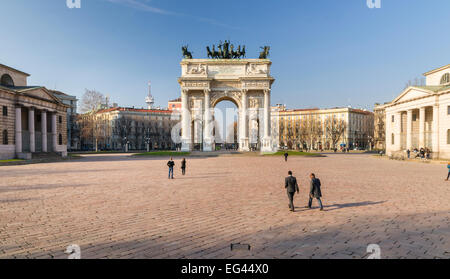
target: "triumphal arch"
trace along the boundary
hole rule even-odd
[[[203,151],[215,151],[214,122],[214,107],[223,100],[232,101],[236,106],[238,111],[237,132],[239,151],[249,151],[251,146],[258,146],[258,149],[264,152],[270,152],[274,150],[271,134],[271,107],[270,103],[271,89],[274,79],[270,74],[271,61],[264,56],[260,59],[224,59],[220,57],[209,59],[190,59],[191,55],[181,61],[182,74],[178,81],[181,87],[182,105],[181,138],[183,151],[192,151],[195,143],[201,143]],[[230,55],[235,51],[230,50]]]

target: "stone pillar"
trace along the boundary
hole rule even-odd
[[[438,159],[440,150],[439,149],[439,107],[440,106],[437,105],[433,106],[433,114],[432,133],[432,150],[433,159]]]
[[[270,105],[271,107],[270,100],[270,89],[266,89],[265,91],[264,89],[264,138],[263,142],[262,151],[269,152],[273,151],[272,150],[272,146],[270,128],[270,120],[271,122],[270,115],[271,110]]]
[[[183,152],[187,152],[191,151],[191,142],[190,131],[191,133],[190,124],[190,116],[188,100],[188,90],[184,89],[182,91],[182,121],[182,150]]]
[[[16,107],[15,112],[15,143],[16,153],[22,153],[22,118],[21,120],[22,112],[22,108],[20,107]]]
[[[212,142],[213,142],[212,138],[211,119],[210,95],[211,90],[210,89],[206,89],[205,91],[204,89],[204,111],[205,109],[204,116],[204,134],[203,147],[203,151],[204,151],[208,152],[213,151]]]
[[[240,150],[243,151],[249,151],[249,147],[247,133],[248,122],[247,117],[247,89],[243,89],[242,92],[241,110],[240,131]]]
[[[33,153],[34,153],[36,149],[35,148],[35,109],[33,108],[29,108],[28,111],[28,125],[30,141],[30,152]]]
[[[406,134],[407,132],[406,141],[406,149],[412,150],[412,110],[410,109],[411,110],[407,110],[407,121]]]
[[[421,107],[419,113],[419,149],[425,147],[425,123],[426,111],[425,107]]]
[[[41,121],[42,139],[42,152],[48,152],[47,143],[47,115],[46,111],[42,111],[41,116]]]
[[[52,118],[52,146],[53,152],[57,152],[57,143],[58,145],[57,138],[57,118],[56,111],[54,114],[53,112],[51,116]]]
[[[401,141],[402,143],[402,112],[396,112],[394,118],[395,116],[394,122],[395,120],[395,134],[394,132],[395,138],[395,151],[400,151],[402,145]]]

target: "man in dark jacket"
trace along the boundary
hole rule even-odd
[[[289,200],[289,205],[290,211],[295,212],[295,209],[293,201],[295,193],[295,192],[299,193],[299,189],[297,181],[295,177],[293,177],[293,175],[292,171],[289,171],[288,174],[289,176],[285,178],[285,188],[286,188]]]
[[[175,163],[174,164],[173,158],[169,158],[171,159],[168,161],[167,165],[169,168],[169,179],[174,179],[173,175]]]
[[[186,173],[186,160],[187,159],[183,158],[181,164],[182,175],[184,176]]]
[[[289,156],[288,152],[285,152],[284,156],[285,158],[285,162],[289,161],[288,160],[288,156]]]
[[[319,179],[317,178],[316,177],[314,173],[313,173],[311,174],[310,175],[311,180],[310,185],[310,190],[308,208],[312,209],[311,208],[312,206],[312,202],[313,198],[316,198],[318,201],[320,208],[321,211],[323,211],[323,207],[321,199],[322,196],[321,191],[321,183]]]

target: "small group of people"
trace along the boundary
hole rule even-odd
[[[318,201],[321,211],[324,210],[321,198],[322,198],[321,187],[321,183],[314,173],[311,173],[309,177],[310,177],[310,183],[309,200],[307,208],[312,209],[312,204],[314,197]],[[288,171],[288,177],[285,178],[285,187],[287,191],[289,202],[289,207],[290,211],[295,212],[294,199],[295,193],[299,194],[300,191],[296,177],[293,176],[293,171]]]
[[[431,150],[428,148],[419,148],[421,149],[414,148],[412,152],[414,153],[414,158],[429,159],[431,158]],[[411,150],[409,149],[406,151],[408,159],[412,158],[411,157]]]
[[[170,179],[174,179],[174,173],[175,161],[174,163],[172,156],[166,165],[169,167],[169,173],[168,178]],[[184,157],[181,162],[181,168],[183,177],[186,173],[186,167],[187,165],[186,160]]]

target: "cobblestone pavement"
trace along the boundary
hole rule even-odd
[[[358,154],[332,154],[322,158],[291,157],[287,164],[282,157],[264,157],[238,156],[189,159],[187,176],[182,177],[179,170],[180,160],[176,161],[175,180],[167,180],[167,158],[134,158],[116,155],[91,155],[80,160],[34,165],[0,167],[0,258],[67,258],[64,252],[67,245],[80,244],[82,258],[367,258],[367,244],[380,245],[382,258],[450,258],[450,182],[445,182],[446,166],[442,165],[391,161]],[[322,181],[325,209],[322,213],[317,208],[307,211],[308,174],[313,170]],[[296,196],[297,213],[288,211],[288,201],[283,183],[287,170],[293,170],[300,183],[300,195]],[[230,243],[251,244],[251,251],[230,251]]]

